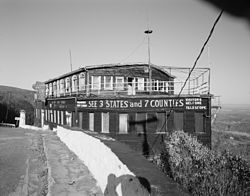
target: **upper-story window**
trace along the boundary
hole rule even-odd
[[[92,76],[92,80],[91,87],[93,90],[100,90],[101,88],[101,76]]]
[[[60,81],[60,93],[65,93],[65,81],[66,80],[62,79]]]
[[[72,78],[72,92],[76,92],[78,89],[78,79],[76,75],[75,74]]]
[[[144,78],[138,78],[138,83],[137,87],[138,85],[138,90],[141,91],[145,90],[144,89]]]
[[[52,83],[49,83],[49,95],[52,96],[53,92],[53,88]]]
[[[70,87],[71,89],[70,84],[70,78],[68,76],[66,79],[66,93],[68,93],[71,91]]]
[[[60,94],[60,82],[61,81],[57,80],[57,96],[61,95]]]
[[[47,97],[49,94],[49,85],[47,83],[45,86],[45,93]]]
[[[169,85],[168,81],[164,81],[164,91],[167,92],[168,92],[168,89]]]
[[[80,73],[79,76],[79,90],[85,90],[85,73]]]
[[[116,77],[116,90],[124,90],[124,77]]]
[[[54,96],[57,95],[57,82],[55,80],[53,83],[53,94]]]
[[[147,91],[150,91],[151,87],[151,85],[148,78],[145,78],[145,83],[144,84],[146,88]]]
[[[152,80],[152,86],[154,91],[158,91],[158,80]]]
[[[113,76],[104,76],[104,90],[113,90]]]
[[[163,81],[159,81],[158,84],[158,88],[160,92],[165,92],[164,85],[165,87],[165,82]]]

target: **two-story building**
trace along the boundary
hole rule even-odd
[[[195,78],[190,77],[188,84],[180,96],[179,91],[184,82],[179,80],[177,76],[172,74],[177,70],[181,73],[185,72],[187,77],[189,69],[175,68],[159,66],[151,64],[150,66],[144,63],[135,63],[131,64],[114,64],[94,65],[86,66],[52,79],[45,81],[45,107],[38,111],[44,113],[44,123],[53,126],[59,125],[79,128],[108,135],[124,142],[128,143],[138,150],[142,150],[145,155],[153,151],[157,151],[163,136],[174,130],[182,130],[197,135],[198,139],[208,146],[211,146],[211,96],[209,92],[209,78],[210,70],[205,68],[200,70]]]

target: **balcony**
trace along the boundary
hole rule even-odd
[[[175,77],[174,81],[159,81],[152,78],[151,85],[146,78],[143,83],[142,81],[135,82],[135,80],[131,82],[124,82],[122,79],[120,82],[104,83],[100,83],[101,79],[91,84],[79,87],[71,84],[67,89],[61,89],[57,90],[54,86],[46,91],[46,98],[52,98],[73,96],[74,97],[79,95],[88,97],[89,96],[125,96],[148,95],[180,95],[178,94],[187,95],[201,95],[210,94],[210,68],[198,68],[194,69],[188,80],[187,79],[190,72],[190,68],[186,68],[180,67],[179,68],[173,67],[162,67],[165,69],[172,75],[176,76]]]

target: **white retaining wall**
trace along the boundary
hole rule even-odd
[[[104,193],[107,183],[107,178],[109,174],[113,173],[118,177],[122,175],[129,174],[135,176],[119,159],[107,146],[98,139],[79,131],[74,131],[58,126],[56,129],[58,137],[67,145],[69,149],[73,151],[84,163],[88,168],[93,175],[101,189]]]

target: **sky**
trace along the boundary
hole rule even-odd
[[[164,66],[192,67],[204,43],[215,20],[219,14],[220,10],[200,0],[21,0],[0,0],[0,85],[12,86],[31,90],[33,84],[37,81],[45,81],[71,71],[69,51],[71,51],[73,70],[77,69],[81,66],[111,63],[142,62],[148,62],[147,41],[144,32],[147,28],[154,30],[150,37],[151,63]],[[211,93],[220,96],[222,104],[250,104],[250,24],[243,19],[234,17],[224,12],[216,26],[213,34],[196,67],[211,67]]]

